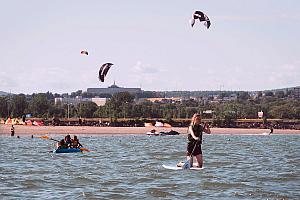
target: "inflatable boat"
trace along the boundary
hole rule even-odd
[[[82,150],[78,148],[64,148],[60,149],[55,149],[54,148],[53,153],[75,153],[82,152]]]

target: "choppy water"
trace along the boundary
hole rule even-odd
[[[205,199],[300,199],[300,135],[242,136],[205,135],[203,148],[205,164],[203,170],[199,171],[189,170],[173,171],[162,168],[162,164],[175,164],[179,161],[184,159],[186,137],[182,136],[101,136],[97,137],[91,136],[80,136],[81,143],[93,152],[87,153],[59,154],[48,153],[53,146],[52,141],[29,137],[13,138],[5,136],[0,136],[0,199],[54,199],[58,198],[65,199],[186,199],[187,197]],[[55,139],[61,139],[58,135]]]

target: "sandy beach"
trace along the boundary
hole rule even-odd
[[[148,131],[154,128],[158,131],[170,131],[171,128],[143,127],[102,127],[80,126],[31,126],[15,125],[15,135],[43,135],[48,134],[52,135],[59,134],[75,134],[100,135],[98,136],[105,135],[118,135],[139,134],[144,135]],[[251,129],[229,128],[211,128],[212,135],[213,134],[240,135],[259,135],[265,133],[267,133],[271,130],[267,129]],[[300,130],[278,129],[274,129],[274,134],[300,134]],[[10,135],[10,131],[11,125],[0,125],[0,135],[4,136],[5,135]],[[187,128],[181,128],[173,127],[172,130],[177,131],[182,134],[187,134]]]

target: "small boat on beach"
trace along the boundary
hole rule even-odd
[[[170,130],[172,131],[166,132],[160,132],[160,135],[164,136],[165,135],[179,135],[180,133],[176,131]]]
[[[146,132],[147,135],[152,136],[160,136],[175,135],[179,135],[180,133],[176,131],[170,130],[172,131],[166,132],[162,132],[164,131],[158,132],[154,129],[153,129],[150,131]]]
[[[160,134],[158,131],[157,133],[155,129],[151,129],[153,130],[146,132],[147,135],[152,136],[159,136]]]
[[[57,149],[55,149],[54,148],[53,153],[76,153],[81,152],[83,151],[79,148],[61,148]]]

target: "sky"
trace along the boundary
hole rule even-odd
[[[300,47],[299,43],[300,29],[300,0],[190,0],[186,1],[180,0],[59,0],[44,1],[38,0],[12,0],[8,1],[0,0],[1,5],[0,10],[0,91],[29,94],[41,92],[68,93],[93,87],[107,87],[115,83],[121,87],[140,87],[144,90],[166,91],[183,90],[246,90],[250,91],[300,86]],[[203,12],[210,18],[211,26],[208,30],[202,23],[197,22],[193,28],[189,25],[189,20],[196,9]],[[107,62],[114,63],[103,83],[98,80],[98,71],[102,64]],[[88,56],[79,54],[82,49],[89,52]]]

